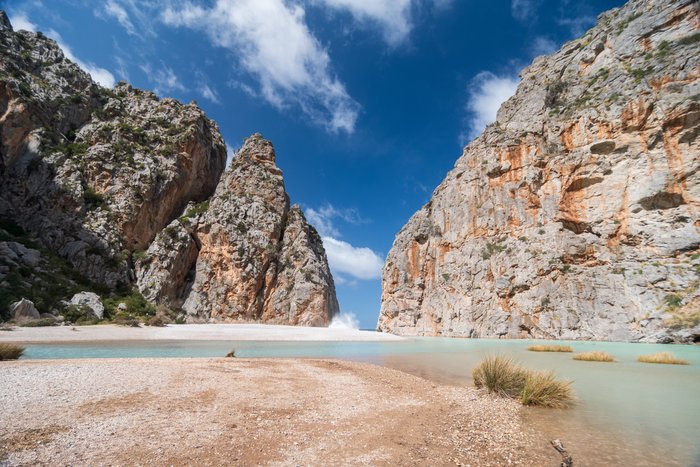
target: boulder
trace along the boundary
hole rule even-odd
[[[22,298],[21,300],[10,305],[10,311],[11,315],[17,323],[20,323],[40,319],[41,315],[35,307],[34,303],[28,299]]]
[[[70,301],[70,305],[79,306],[84,306],[90,309],[91,313],[98,319],[103,319],[104,315],[104,307],[99,296],[92,292],[81,292],[76,294],[72,297]]]

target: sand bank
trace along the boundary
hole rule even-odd
[[[216,359],[132,359],[0,362],[0,464],[89,465],[529,465],[557,465],[558,457],[543,438],[521,422],[521,408],[515,401],[490,397],[470,388],[438,385],[411,375],[366,364],[322,360]]]
[[[143,340],[263,340],[286,341],[391,341],[402,340],[401,337],[390,334],[341,328],[320,328],[255,324],[186,324],[182,325],[169,325],[165,327],[143,327],[137,328],[112,325],[77,326],[61,326],[30,328],[16,327],[13,331],[0,331],[0,342],[34,342],[102,341]]]

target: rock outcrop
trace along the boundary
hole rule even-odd
[[[290,208],[280,169],[275,165],[275,153],[271,143],[257,134],[246,141],[223,176],[212,198],[204,205],[191,206],[176,224],[168,227],[170,245],[159,252],[149,250],[148,254],[154,254],[154,262],[165,264],[179,263],[181,267],[160,267],[161,277],[154,284],[176,284],[176,291],[168,295],[172,300],[183,299],[182,307],[190,321],[201,322],[261,321],[271,323],[317,326],[325,326],[338,311],[334,285],[320,238],[313,227],[308,224],[297,206]],[[189,272],[193,282],[188,284],[182,272]],[[198,255],[191,255],[193,245],[197,245]],[[141,290],[146,296],[149,292],[147,285]]]
[[[87,285],[96,290],[126,293],[135,285],[148,300],[184,310],[193,321],[251,320],[304,325],[325,325],[338,309],[333,282],[319,238],[297,210],[292,216],[280,169],[276,168],[271,144],[258,136],[250,139],[225,175],[226,147],[218,128],[194,102],[186,105],[121,83],[111,90],[96,85],[88,75],[67,59],[56,43],[39,33],[14,30],[4,13],[0,11],[0,252],[7,251],[8,257],[0,261],[0,317],[8,317],[7,304],[51,278],[47,269],[38,266],[42,254],[55,272],[70,273],[62,262],[75,272],[36,302],[40,312],[50,312]],[[281,264],[281,253],[292,259]],[[43,251],[23,247],[38,244]]]
[[[568,43],[552,56],[540,57],[521,73],[521,82],[515,95],[500,108],[496,122],[470,143],[426,206],[416,213],[398,235],[385,263],[379,330],[400,334],[478,337],[589,339],[628,341],[700,340],[699,274],[700,216],[700,14],[695,0],[631,0],[626,6],[600,15],[597,25],[581,38]]]

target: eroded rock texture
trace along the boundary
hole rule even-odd
[[[700,62],[698,2],[690,0],[633,0],[623,7],[600,15],[597,26],[553,55],[538,58],[521,73],[522,81],[515,95],[500,108],[497,121],[469,145],[426,206],[415,214],[397,236],[384,267],[382,306],[377,328],[398,334],[482,337],[590,339],[632,341],[698,340],[700,333],[700,301],[698,287],[700,264],[700,182]]]

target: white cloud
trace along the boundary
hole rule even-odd
[[[390,45],[395,46],[404,41],[410,32],[411,28],[410,14],[411,0],[385,0],[381,1],[373,0],[315,0],[316,3],[320,3],[329,8],[347,11],[352,15],[355,21],[362,24],[369,23],[380,27],[385,41]],[[444,6],[444,1],[437,2],[438,6]]]
[[[229,87],[233,89],[238,89],[242,91],[251,98],[256,99],[259,97],[259,94],[250,86],[240,81],[233,79],[230,80],[225,83]]]
[[[217,91],[211,87],[206,83],[201,83],[199,90],[200,94],[206,99],[216,104],[220,104],[220,102]]]
[[[140,65],[141,70],[146,74],[150,81],[155,84],[154,92],[159,95],[170,93],[174,91],[184,92],[186,89],[172,69],[166,65],[164,65],[159,69],[155,69],[149,64]]]
[[[130,81],[129,76],[128,70],[128,66],[126,61],[123,57],[119,56],[115,56],[115,60],[117,67],[116,71],[120,78],[126,81]]]
[[[341,237],[340,233],[333,223],[333,219],[339,219],[351,224],[358,225],[364,224],[370,222],[363,218],[356,209],[349,208],[341,209],[335,207],[329,203],[327,203],[317,209],[306,207],[304,210],[306,216],[309,221],[319,232],[323,236]]]
[[[323,242],[331,269],[335,276],[349,275],[355,278],[363,280],[376,279],[380,278],[383,265],[383,259],[369,248],[365,247],[354,247],[350,243],[330,237],[324,236]]]
[[[531,52],[533,56],[548,55],[552,53],[558,49],[557,44],[552,40],[546,37],[538,36],[533,41],[530,47]]]
[[[125,8],[113,0],[108,0],[104,6],[104,11],[107,15],[116,19],[122,27],[126,29],[129,34],[136,35],[136,31]]]
[[[557,20],[557,23],[562,26],[568,27],[572,35],[576,37],[580,36],[596,23],[596,19],[594,16],[586,15],[572,18],[561,18]]]
[[[208,80],[205,74],[198,70],[195,74],[199,84],[197,89],[201,96],[210,101],[217,104],[221,104],[218,93],[215,88],[209,85]]]
[[[536,11],[539,5],[540,1],[538,0],[511,0],[511,12],[514,18],[520,21],[525,21],[533,19],[536,15]]]
[[[229,167],[232,161],[236,154],[234,149],[228,144],[226,144],[226,150],[227,154],[226,167]]]
[[[315,123],[321,124],[332,132],[345,131],[352,134],[358,116],[359,106],[348,94],[343,84],[331,72],[330,59],[326,50],[310,32],[305,22],[305,12],[302,6],[278,0],[217,0],[211,8],[204,8],[189,2],[181,4],[179,8],[167,7],[162,14],[163,21],[170,26],[182,26],[205,32],[213,44],[228,49],[238,58],[242,67],[258,80],[260,88],[260,94],[270,103],[279,109],[298,108]]]
[[[477,136],[485,129],[487,125],[495,121],[497,113],[502,103],[504,102],[515,93],[519,80],[517,77],[505,76],[498,76],[490,72],[481,72],[474,77],[469,87],[469,99],[466,108],[470,115],[467,134],[467,139],[471,139]]]
[[[108,0],[101,10],[95,10],[95,16],[102,18],[114,18],[129,34],[142,39],[146,36],[156,37],[153,27],[153,19],[164,6],[163,0]]]
[[[8,17],[15,31],[22,30],[33,32],[37,32],[37,26],[29,20],[25,14],[20,12]]]
[[[332,220],[337,219],[356,225],[364,224],[370,221],[361,217],[358,211],[354,209],[339,209],[327,203],[316,210],[308,207],[303,210],[307,219],[318,231],[322,237],[328,260],[336,282],[341,285],[353,285],[354,281],[350,280],[345,276],[351,276],[356,279],[366,280],[380,278],[383,264],[381,256],[366,247],[356,247],[347,242],[337,239],[342,236]]]
[[[63,51],[65,57],[73,62],[86,72],[91,75],[92,79],[99,84],[105,87],[110,88],[114,87],[115,83],[115,79],[111,72],[90,62],[84,62],[76,57],[69,46],[64,42],[60,34],[56,31],[52,29],[48,29],[47,36],[56,41],[59,46]]]

